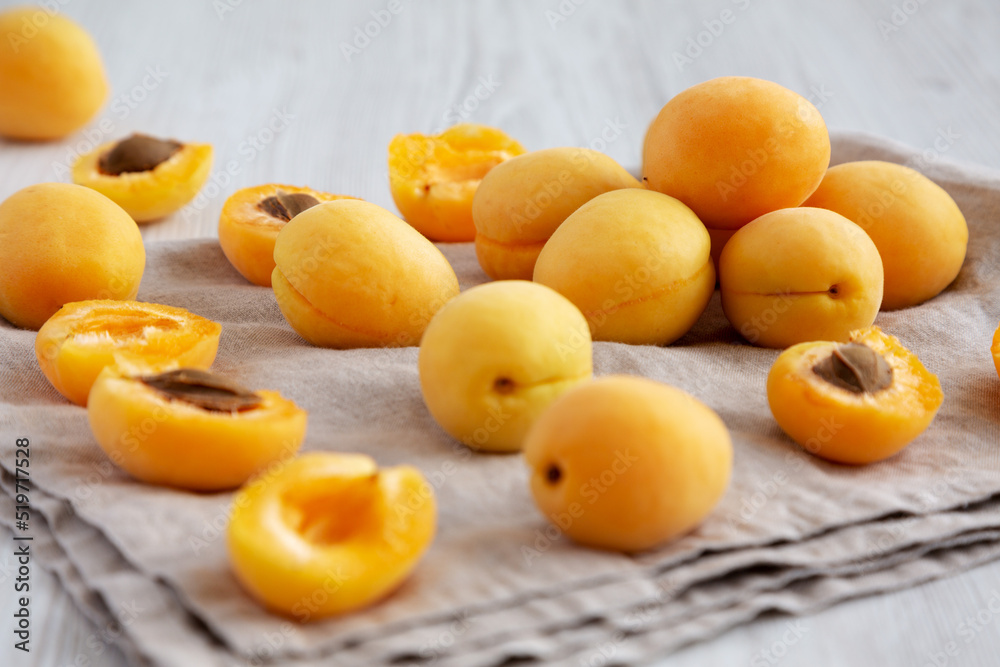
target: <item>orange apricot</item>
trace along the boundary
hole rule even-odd
[[[998,326],[993,339],[991,350],[994,362],[998,375],[1000,375],[1000,326]]]

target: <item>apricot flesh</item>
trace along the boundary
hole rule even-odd
[[[864,464],[883,460],[896,454],[928,428],[944,398],[938,378],[928,371],[914,354],[905,348],[896,337],[884,334],[877,326],[851,333],[849,341],[867,347],[883,359],[891,371],[890,384],[874,391],[857,391],[832,383],[816,372],[818,366],[844,345],[836,342],[818,341],[797,344],[781,353],[770,370],[767,382],[768,401],[775,419],[786,434],[812,454],[831,461],[848,464]]]
[[[530,152],[499,164],[484,177],[473,199],[472,215],[476,228],[476,251],[479,262],[485,273],[494,279],[516,279],[531,280],[535,262],[546,241],[567,217],[586,202],[603,193],[625,188],[642,188],[641,184],[616,162],[602,153],[590,149],[562,147]]]
[[[592,377],[591,337],[585,318],[571,302],[549,288],[526,281],[498,281],[471,288],[445,305],[433,318],[421,341],[418,365],[423,398],[433,417],[451,436],[473,448],[494,451],[519,451],[529,428],[549,404],[568,389]]]
[[[716,413],[686,392],[645,378],[629,376],[609,376],[576,387],[557,399],[535,424],[525,441],[524,454],[531,471],[531,491],[541,512],[572,539],[587,546],[629,552],[647,550],[690,531],[708,516],[727,488],[731,474],[733,451],[729,432]]]
[[[816,340],[847,341],[851,331],[872,326],[882,300],[883,271],[878,249],[861,228],[837,213],[823,209],[801,207],[781,210],[764,215],[737,231],[724,248],[719,263],[721,302],[725,315],[741,335],[751,343],[765,347],[782,348],[801,342]]]
[[[395,136],[389,146],[389,177],[392,196],[403,218],[426,237],[435,241],[458,242],[474,240],[476,232],[472,217],[473,196],[484,176],[495,166],[508,159],[524,153],[523,146],[500,130],[482,125],[466,123],[456,125],[436,135],[411,134]]]
[[[710,255],[710,240],[708,232],[691,210],[678,200],[659,193],[640,189],[622,189],[597,196],[570,215],[554,233],[541,251],[534,269],[534,280],[554,289],[579,307],[586,317],[595,340],[614,341],[635,344],[668,344],[688,331],[704,310],[715,289],[715,271]]]
[[[94,42],[85,30],[63,15],[38,7],[22,7],[0,12],[0,92],[0,135],[20,140],[50,140],[64,137],[84,126],[98,111],[107,97],[108,86],[101,57]]]
[[[284,226],[277,236],[274,254],[276,266],[272,274],[272,284],[279,307],[293,329],[309,342],[320,347],[346,348],[418,345],[425,328],[438,309],[459,293],[458,281],[453,269],[439,250],[416,230],[393,214],[373,204],[357,200],[344,199],[320,204],[302,212]]]
[[[279,184],[267,184],[238,190],[226,200],[221,212],[218,229],[219,241],[224,254],[237,271],[252,283],[260,286],[271,287],[271,275],[275,267],[274,246],[279,230],[306,204],[311,204],[310,199],[315,203],[355,198],[318,191],[307,187]],[[290,210],[276,198],[281,194],[294,196],[300,201]]]
[[[432,488],[418,470],[408,466],[379,469],[370,457],[358,454],[312,452],[293,459],[274,472],[254,480],[236,495],[228,531],[228,548],[232,570],[245,589],[267,609],[305,622],[351,611],[373,604],[391,593],[408,577],[432,542],[436,527],[436,503]]]
[[[992,342],[991,351],[998,376],[1000,376],[1000,326],[998,326]]]
[[[306,412],[274,391],[251,392],[256,399],[243,403],[231,402],[235,407],[227,409],[227,402],[210,409],[159,389],[166,383],[154,381],[162,375],[135,374],[112,366],[105,368],[94,383],[87,401],[88,420],[95,439],[113,462],[139,481],[197,491],[216,491],[238,487],[267,466],[294,455],[305,438]],[[202,395],[227,397],[227,392],[203,390]],[[205,372],[192,369],[178,369],[191,375]]]
[[[145,252],[140,232],[128,214],[106,197],[88,188],[65,183],[45,183],[26,187],[12,195],[0,205],[0,309],[0,314],[17,327],[37,329],[66,303],[96,299],[133,300],[137,294],[145,263]]]
[[[957,277],[965,258],[969,235],[966,220],[955,202],[945,190],[915,170],[905,166],[881,161],[861,161],[841,164],[830,168],[820,185],[804,205],[832,210],[848,218],[863,228],[873,240],[881,255],[885,276],[882,309],[891,310],[917,305],[939,294]]]
[[[97,300],[66,304],[41,327],[36,337],[35,350],[39,366],[50,383],[65,397],[77,405],[86,406],[88,393],[103,368],[124,359],[132,365],[157,369],[171,364],[206,369],[212,364],[216,355],[222,326],[178,307],[129,301]]]

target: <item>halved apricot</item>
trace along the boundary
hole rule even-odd
[[[164,140],[140,134],[134,134],[124,139],[104,144],[77,159],[71,172],[74,183],[88,187],[100,192],[123,208],[138,223],[156,220],[177,211],[194,198],[208,179],[212,164],[213,150],[211,145]]]
[[[229,197],[222,208],[218,227],[219,241],[225,256],[241,275],[254,284],[267,287],[271,287],[271,275],[275,267],[274,246],[277,235],[284,225],[300,212],[320,203],[340,199],[357,199],[349,196],[332,194],[305,187],[280,184],[267,184],[238,190]]]
[[[472,199],[482,179],[496,164],[526,152],[520,144],[501,131],[487,126],[466,123],[456,125],[437,135],[410,134],[395,136],[389,146],[389,173],[392,196],[403,218],[428,238],[435,241],[465,242],[474,240],[476,232],[472,217]]]
[[[798,344],[787,349],[777,358],[768,375],[767,392],[771,411],[782,430],[808,451],[824,459],[847,464],[864,464],[882,460],[896,454],[929,426],[944,398],[938,379],[895,337],[882,333],[878,327],[852,332],[849,343],[819,341]]]
[[[178,369],[153,375],[132,374],[115,367],[107,367],[95,381],[88,400],[88,416],[91,429],[97,442],[114,463],[140,481],[199,491],[210,491],[236,488],[269,465],[294,455],[305,437],[306,412],[274,391],[251,391],[206,371],[195,369]]]
[[[1000,326],[998,326],[993,339],[991,350],[998,375],[1000,375]]]

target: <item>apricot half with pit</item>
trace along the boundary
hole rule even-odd
[[[39,366],[50,383],[64,396],[77,405],[86,406],[88,394],[95,380],[104,368],[122,360],[134,367],[142,366],[152,369],[162,368],[170,364],[205,369],[211,365],[217,353],[221,328],[219,324],[178,307],[130,301],[97,300],[67,303],[41,327],[36,337],[35,350]]]
[[[211,169],[213,152],[212,146],[207,144],[184,143],[169,139],[162,139],[140,134],[133,134],[119,141],[107,143],[78,158],[72,169],[72,178],[74,182],[100,192],[121,206],[138,223],[156,220],[177,211],[194,198],[207,181]]]
[[[531,471],[531,489],[537,506],[552,523],[577,542],[593,547],[631,552],[653,548],[694,528],[709,514],[725,492],[731,475],[733,452],[729,431],[714,411],[684,391],[647,379],[629,376],[609,376],[573,388],[557,400],[539,418],[525,440],[524,454]]]
[[[203,370],[182,368],[150,375],[137,375],[109,366],[98,377],[91,390],[87,405],[89,424],[97,442],[113,462],[140,481],[198,491],[212,491],[236,488],[271,464],[294,455],[305,437],[306,412],[274,391],[251,391],[231,381]]]
[[[434,317],[420,342],[419,369],[423,399],[434,418],[449,434],[473,448],[494,451],[519,451],[529,428],[549,404],[568,389],[592,377],[591,337],[585,318],[571,302],[550,288],[526,281],[498,281],[471,288],[445,305]]]
[[[276,239],[274,255],[276,266],[272,274],[272,284],[279,307],[292,328],[313,345],[338,348],[401,346],[418,345],[424,330],[436,311],[460,292],[456,274],[441,252],[415,229],[393,214],[373,204],[358,200],[343,199],[315,205],[296,216],[282,228]]]
[[[419,471],[407,465],[380,469],[369,456],[315,451],[293,459],[274,472],[255,479],[235,496],[228,532],[228,549],[233,572],[246,590],[268,609],[304,622],[352,611],[372,604],[390,594],[409,576],[432,541],[436,526],[436,503],[432,488]]]
[[[281,228],[297,214],[322,202],[355,198],[342,195],[329,194],[306,187],[276,184],[269,184],[240,189],[228,198],[222,209],[219,222],[218,231],[220,245],[226,257],[238,272],[251,282],[260,286],[271,287],[271,275],[275,267],[274,254],[275,241]]]
[[[613,159],[592,149],[561,147],[527,153],[499,164],[484,177],[474,197],[472,212],[476,230],[476,251],[479,262],[486,274],[495,279],[516,279],[531,280],[536,260],[547,240],[570,214],[598,195],[623,188],[642,188],[641,184]]]
[[[520,144],[497,128],[463,122],[435,135],[413,134],[395,136],[389,146],[389,177],[392,196],[403,218],[430,240],[450,242],[473,241],[476,232],[472,216],[473,196],[484,176],[499,163],[525,152]]]
[[[928,428],[943,400],[939,379],[924,367],[920,360],[894,337],[885,334],[877,327],[851,333],[849,342],[811,342],[798,344],[786,350],[777,358],[768,375],[767,394],[772,413],[782,430],[809,452],[830,461],[848,464],[863,464],[883,460],[897,453]]]
[[[719,263],[721,301],[725,316],[748,342],[766,347],[783,348],[797,343],[816,340],[847,341],[851,331],[872,326],[882,301],[883,273],[879,251],[863,229],[839,214],[823,209],[801,207],[780,210],[764,215],[737,231],[724,248]]]
[[[25,187],[0,204],[0,314],[17,327],[37,329],[66,303],[96,299],[135,299],[145,265],[145,252],[141,235],[134,221],[118,205],[99,193],[77,185],[61,183],[46,183]]]
[[[586,316],[594,339],[639,344],[668,344],[688,331],[704,310],[715,289],[715,271],[710,255],[710,238],[705,228],[691,210],[678,200],[659,193],[641,189],[623,189],[596,196],[569,216],[555,231],[540,253],[534,268],[534,280],[552,288],[573,302]]]

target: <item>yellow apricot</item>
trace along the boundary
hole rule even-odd
[[[27,6],[0,12],[0,108],[0,135],[22,140],[48,140],[61,138],[84,126],[97,113],[107,96],[108,86],[101,57],[93,41],[86,31],[62,14],[38,7]]]
[[[572,303],[548,287],[525,281],[498,281],[471,288],[445,305],[433,318],[421,340],[419,358],[420,381],[424,400],[432,415],[445,431],[470,447],[491,451],[519,451],[529,428],[548,405],[568,389],[592,377],[591,339],[586,320]]]
[[[98,300],[69,303],[63,306],[40,328],[35,341],[36,358],[44,375],[61,394],[77,405],[86,406],[91,387],[102,370],[118,360],[127,360],[131,365],[159,369],[171,364],[206,369],[212,364],[217,352],[221,328],[219,324],[183,309],[170,306],[129,301]]]
[[[177,211],[193,199],[204,185],[209,176],[213,158],[213,146],[206,144],[184,143],[134,134],[122,140],[107,143],[78,158],[73,166],[72,177],[74,182],[100,192],[125,209],[138,224],[162,218]]]
[[[329,194],[306,187],[277,184],[267,184],[238,190],[226,200],[221,212],[218,231],[220,245],[227,258],[237,271],[252,283],[260,286],[271,287],[271,275],[275,267],[274,246],[278,233],[285,224],[298,213],[321,202],[355,198],[342,195]]]
[[[293,329],[314,346],[341,348],[417,345],[426,326],[436,311],[459,292],[457,277],[442,253],[415,229],[391,213],[373,204],[358,200],[343,199],[320,204],[302,212],[284,226],[277,236],[274,254],[276,267],[272,274],[272,283],[279,307]]]
[[[437,241],[473,241],[476,232],[472,217],[473,196],[483,177],[494,167],[505,160],[524,153],[523,147],[500,130],[482,125],[463,123],[449,128],[437,135],[412,134],[395,136],[389,146],[389,177],[392,196],[403,218],[429,239]]]
[[[135,299],[145,264],[145,253],[141,235],[133,220],[116,204],[97,192],[77,185],[58,183],[45,183],[27,187],[15,193],[0,205],[0,314],[17,327],[37,329],[66,303],[94,299]]]
[[[898,164],[878,161],[861,161],[841,164],[829,169],[821,184],[804,205],[832,210],[855,222],[867,232],[880,252],[885,275],[882,309],[889,310],[917,305],[937,295],[956,278],[964,262],[969,234],[966,220],[951,196],[942,188],[915,170]]]
[[[837,213],[823,209],[801,207],[780,210],[764,215],[737,231],[723,249],[719,264],[721,300],[725,315],[742,336],[754,344],[766,347],[781,348],[805,341],[820,340],[847,341],[851,331],[871,326],[878,312],[882,297],[883,272],[878,250],[861,228]]]
[[[215,491],[238,487],[267,466],[295,454],[304,439],[307,413],[292,402],[271,391],[252,392],[201,370],[181,369],[154,375],[136,375],[110,365],[99,375],[92,388],[87,403],[88,419],[96,441],[114,463],[140,481],[198,491]]]
[[[274,472],[252,481],[235,496],[228,532],[228,549],[233,572],[247,591],[269,610],[306,622],[363,608],[387,596],[408,577],[432,542],[436,526],[436,504],[432,488],[417,469],[406,466],[379,469],[370,457],[358,454],[315,452],[296,457]]]
[[[888,458],[904,448],[930,425],[943,399],[940,382],[897,338],[884,334],[877,326],[850,334],[850,345],[821,341],[802,343],[785,350],[776,360],[768,375],[767,394],[772,413],[782,430],[808,451],[825,459],[846,464],[865,464]]]
[[[535,262],[546,241],[566,218],[583,204],[600,194],[624,188],[642,188],[641,184],[616,162],[602,153],[590,149],[561,147],[531,152],[500,163],[484,177],[473,199],[472,215],[476,228],[476,251],[479,262],[486,274],[495,279],[531,279]]]
[[[640,189],[623,189],[599,195],[572,213],[554,233],[541,251],[534,269],[534,280],[554,289],[579,307],[588,320],[594,339],[639,344],[668,344],[688,331],[704,310],[715,289],[715,271],[710,256],[710,240],[708,232],[691,210],[678,200],[656,192]]]
[[[711,512],[726,490],[731,474],[733,451],[729,432],[716,413],[686,392],[651,380],[629,376],[608,376],[569,390],[541,415],[525,440],[524,454],[531,471],[531,489],[538,508],[555,525],[578,543],[599,548],[632,552],[649,549],[691,530]]]
[[[1000,326],[998,326],[993,339],[991,350],[994,362],[998,375],[1000,375]]]

